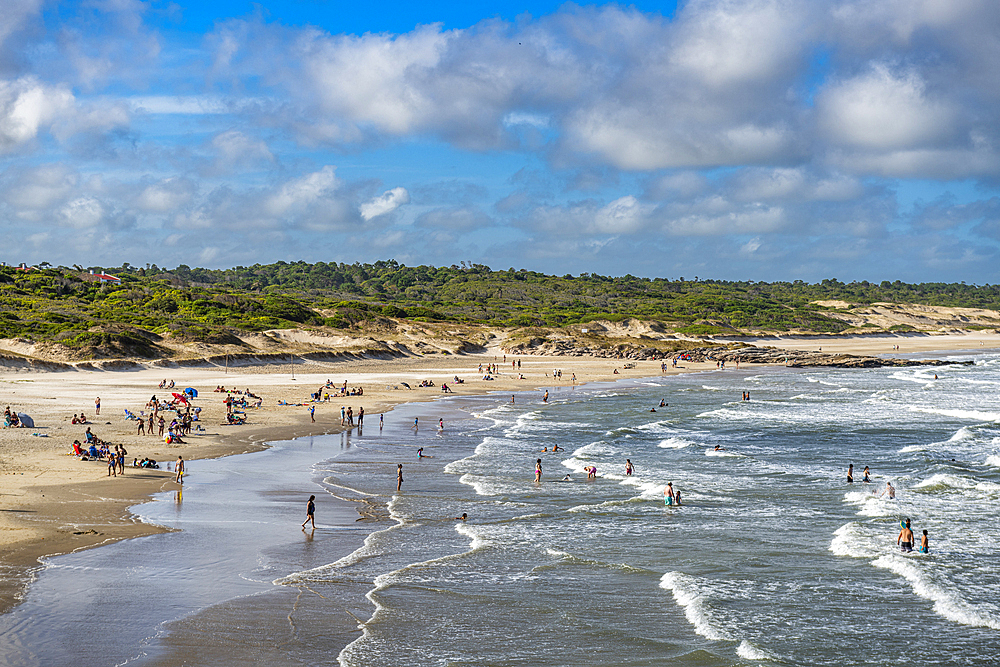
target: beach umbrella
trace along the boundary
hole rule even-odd
[[[29,428],[34,428],[35,426],[33,419],[25,413],[20,413],[19,411],[18,416],[19,420],[22,426]]]
[[[198,396],[198,391],[193,388],[189,388],[184,389],[184,394],[185,394],[193,398]]]
[[[182,394],[174,392],[172,392],[173,397],[178,401],[183,403],[187,403],[188,402],[186,397]]]

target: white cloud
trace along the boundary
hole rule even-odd
[[[894,73],[885,64],[876,64],[869,71],[850,79],[834,83],[821,93],[817,101],[820,126],[828,135],[832,143],[865,149],[888,150],[923,147],[946,138],[955,132],[956,110],[945,102],[933,99],[927,93],[925,83],[915,71]]]
[[[57,219],[64,225],[80,229],[95,227],[105,219],[105,208],[100,201],[91,197],[81,197],[71,201],[57,211]]]
[[[49,86],[30,76],[14,80],[0,80],[0,152],[9,151],[36,138],[41,127],[51,124],[57,118],[72,108],[74,100],[73,95],[66,88]]]
[[[153,213],[164,213],[173,212],[190,203],[195,192],[195,185],[187,179],[181,178],[170,178],[148,186],[139,195],[135,201],[135,207],[141,211]]]
[[[227,113],[232,110],[221,98],[212,96],[177,96],[155,95],[153,96],[138,96],[129,98],[127,102],[133,112],[156,114],[179,115],[211,115]]]
[[[264,208],[267,214],[274,216],[282,216],[288,213],[300,212],[305,208],[331,195],[339,188],[340,184],[335,175],[335,168],[330,165],[323,167],[320,171],[305,175],[287,182],[280,187],[277,192],[267,197],[264,202]]]
[[[409,203],[410,199],[408,191],[402,187],[396,187],[360,205],[360,213],[362,218],[367,221],[379,216],[387,214],[397,209],[402,205]]]

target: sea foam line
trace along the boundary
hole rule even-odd
[[[943,588],[932,582],[926,574],[915,564],[900,555],[892,554],[881,556],[872,562],[873,566],[889,570],[901,576],[909,582],[917,595],[933,602],[933,611],[946,619],[960,624],[975,627],[985,627],[1000,631],[1000,619],[986,610],[984,605],[973,605],[951,590]]]
[[[677,571],[673,571],[663,575],[661,579],[660,588],[671,591],[675,600],[684,610],[685,616],[692,625],[695,632],[709,639],[723,641],[734,641],[735,639],[724,631],[714,619],[708,606],[706,597],[700,593],[697,579]]]

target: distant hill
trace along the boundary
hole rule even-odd
[[[311,329],[321,332],[391,332],[403,321],[520,328],[531,327],[563,328],[595,321],[620,322],[629,318],[652,323],[656,331],[683,336],[787,332],[820,333],[931,330],[947,327],[973,330],[1000,327],[1000,286],[935,283],[914,284],[823,281],[819,283],[695,280],[603,276],[592,274],[553,276],[525,270],[494,270],[478,264],[443,267],[408,267],[391,260],[366,264],[284,262],[227,269],[136,267],[0,267],[0,337],[63,350],[69,358],[129,357],[150,358],[175,355],[177,344],[242,345],[247,334],[284,329]],[[102,283],[100,273],[119,279]]]

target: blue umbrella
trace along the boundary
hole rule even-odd
[[[191,397],[197,397],[198,395],[198,391],[193,388],[189,388],[184,389],[184,393]]]

